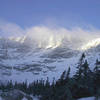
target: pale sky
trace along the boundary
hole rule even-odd
[[[26,27],[30,26],[35,25],[35,26],[41,24],[55,23],[61,26],[65,26],[66,27],[82,25],[85,26],[85,24],[88,24],[93,26],[97,28],[100,28],[100,0],[0,0],[0,20],[4,20],[13,23],[15,23],[21,26],[22,27]]]
[[[94,29],[100,30],[100,0],[0,0],[0,35],[11,34],[15,33],[17,34],[24,33],[24,30],[31,27],[42,26],[40,25],[44,26],[49,27],[47,26],[53,27],[57,26],[69,29],[75,27],[86,29],[90,26],[93,30]]]

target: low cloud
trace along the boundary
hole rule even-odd
[[[100,31],[95,29],[87,30],[86,28],[86,30],[79,27],[74,28],[70,29],[65,28],[61,27],[57,28],[51,28],[44,26],[34,26],[36,27],[27,28],[26,30],[26,34],[27,36],[37,40],[48,40],[48,38],[53,37],[54,39],[55,40],[61,38],[65,38],[69,40],[69,41],[74,38],[80,39],[87,40],[99,37],[100,35]]]
[[[39,26],[35,26],[23,29],[19,26],[15,24],[11,23],[3,22],[1,23],[0,24],[0,36],[7,37],[13,36],[16,37],[25,36],[30,38],[36,42],[39,46],[40,47],[42,46],[48,48],[53,46],[56,47],[60,45],[61,45],[62,40],[65,39],[68,41],[70,41],[74,42],[74,40],[81,40],[86,42],[96,38],[99,38],[100,36],[100,30],[98,30],[94,28],[93,27],[89,29],[85,29],[78,27],[76,27],[69,29],[61,27],[55,28],[56,27],[52,27],[52,28],[45,25]]]
[[[44,26],[37,26],[33,27],[26,29],[26,36],[33,39],[38,45],[39,47],[43,47],[48,48],[53,47],[53,48],[57,47],[62,44],[62,41],[66,43],[65,44],[67,43],[68,46],[68,43],[66,42],[71,42],[72,44],[75,48],[81,45],[80,42],[80,41],[85,44],[86,43],[89,41],[93,40],[92,39],[98,38],[100,37],[99,33],[100,35],[100,31],[95,29],[87,30],[83,29],[79,27],[70,29],[70,30],[65,28],[59,27],[60,28],[55,27],[57,28],[52,28]]]
[[[21,27],[16,24],[12,23],[4,22],[5,21],[2,22],[1,20],[0,25],[0,36],[5,37],[13,36],[17,37],[18,36],[22,36],[25,32]]]

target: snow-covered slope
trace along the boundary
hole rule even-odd
[[[45,78],[49,77],[51,82],[54,76],[57,80],[58,79],[63,71],[68,69],[69,65],[71,68],[71,74],[72,76],[75,72],[76,66],[80,57],[83,51],[86,55],[86,59],[87,59],[89,63],[91,68],[93,68],[94,65],[97,58],[99,59],[100,41],[100,39],[99,38],[89,41],[85,41],[76,39],[76,38],[68,40],[67,38],[63,37],[61,39],[58,37],[57,36],[58,40],[53,37],[49,37],[51,38],[47,40],[49,41],[45,41],[45,39],[41,41],[37,41],[31,38],[25,36],[21,37],[18,37],[0,38],[0,77],[1,75],[0,79],[6,81],[4,80],[23,81],[28,80],[28,82],[32,82],[33,80],[42,79],[40,78],[47,79]]]

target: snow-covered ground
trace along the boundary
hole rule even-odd
[[[88,97],[86,98],[82,98],[78,100],[95,100],[95,97]],[[98,99],[99,100],[100,100],[100,98]]]
[[[34,100],[39,100],[39,98],[34,96],[33,99]],[[28,99],[24,97],[22,100],[28,100]]]
[[[88,97],[86,98],[82,98],[77,100],[95,100],[95,97]],[[34,99],[32,100],[39,100],[39,98],[35,96],[31,97]],[[22,100],[29,100],[27,98],[23,97]],[[0,100],[3,100],[5,99],[2,99],[0,96]],[[100,98],[98,99],[99,100],[100,100]]]
[[[9,92],[5,91],[7,92],[1,91],[0,92],[0,100],[39,100],[39,96],[37,96],[29,95],[19,90],[16,89],[14,90],[9,91],[11,90],[7,91]]]
[[[33,97],[33,100],[39,100],[39,98],[37,97]],[[21,99],[23,100],[28,100],[28,99],[24,97],[24,98]],[[0,96],[0,100],[3,100],[5,99],[2,99]]]

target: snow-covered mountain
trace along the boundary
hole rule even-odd
[[[99,59],[100,51],[99,53],[100,47],[100,38],[96,38],[91,40],[84,41],[84,38],[83,40],[75,37],[70,38],[62,36],[61,38],[57,37],[50,36],[49,38],[38,41],[37,39],[32,38],[25,36],[21,37],[16,37],[0,38],[0,79],[6,81],[4,80],[23,81],[28,80],[28,82],[32,82],[33,80],[42,79],[40,78],[46,79],[48,76],[51,82],[54,76],[57,80],[58,79],[63,71],[68,69],[69,65],[71,68],[71,74],[72,76],[75,72],[77,64],[82,53],[83,52],[85,52],[86,56],[86,58],[88,61],[90,65],[91,69],[92,69],[94,65],[97,58]]]

